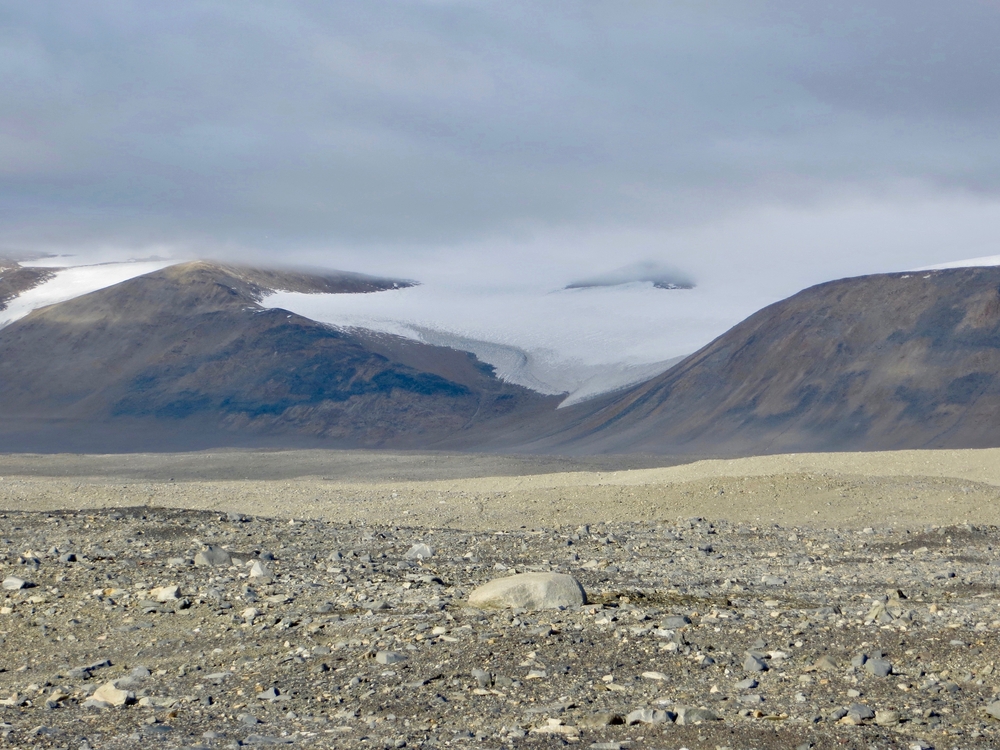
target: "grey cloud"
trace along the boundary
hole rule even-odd
[[[180,3],[98,2],[7,4],[0,15],[0,241],[23,245],[79,239],[112,242],[203,242],[282,248],[327,241],[371,246],[463,241],[569,225],[645,225],[680,221],[769,201],[795,201],[904,181],[993,194],[1000,188],[1000,150],[995,135],[1000,117],[1000,7],[980,0],[897,2],[595,2],[581,4],[429,1]]]
[[[615,286],[635,282],[651,282],[655,287],[665,289],[691,289],[696,285],[692,276],[679,268],[654,261],[647,260],[625,266],[600,274],[575,281],[567,285],[566,289]]]

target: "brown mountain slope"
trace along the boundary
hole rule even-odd
[[[718,455],[815,450],[868,450],[932,447],[1000,447],[1000,268],[974,268],[845,279],[816,286],[758,312],[674,368],[590,413],[582,409],[562,432],[533,443],[536,449],[582,452],[635,452]]]
[[[553,409],[557,400],[500,381],[471,355],[383,336],[373,337],[336,330],[285,311],[263,308],[257,303],[268,290],[345,292],[374,291],[405,284],[366,277],[275,272],[198,262],[175,266],[36,311],[0,331],[0,449],[92,450],[134,448],[157,449],[167,438],[173,447],[279,440],[313,437],[330,446],[424,446],[515,412]]]

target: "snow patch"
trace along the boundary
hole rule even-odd
[[[61,302],[173,265],[177,261],[146,261],[137,262],[111,263],[87,266],[77,266],[56,271],[53,278],[21,294],[10,301],[6,309],[0,311],[0,329],[24,317],[36,309]],[[24,263],[25,266],[34,266],[36,263]]]
[[[1000,255],[993,255],[991,256],[985,256],[969,259],[953,261],[923,267],[913,270],[917,271],[940,270],[973,267],[983,267],[996,266],[1000,265]]]

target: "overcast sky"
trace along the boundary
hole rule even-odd
[[[798,283],[839,275],[907,267],[1000,251],[1000,4],[992,0],[897,0],[766,2],[755,0],[588,0],[582,3],[466,0],[163,2],[8,2],[0,6],[0,248],[13,251],[239,254],[411,274],[424,262],[461,258],[466,268],[510,268],[518,259],[571,268],[566,280],[638,261],[664,262],[702,276],[751,268]]]

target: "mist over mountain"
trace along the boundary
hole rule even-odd
[[[650,261],[645,261],[622,267],[609,272],[578,280],[570,283],[564,288],[572,289],[615,286],[637,282],[646,282],[651,283],[657,288],[670,290],[675,289],[692,289],[696,286],[693,277],[680,269]]]

